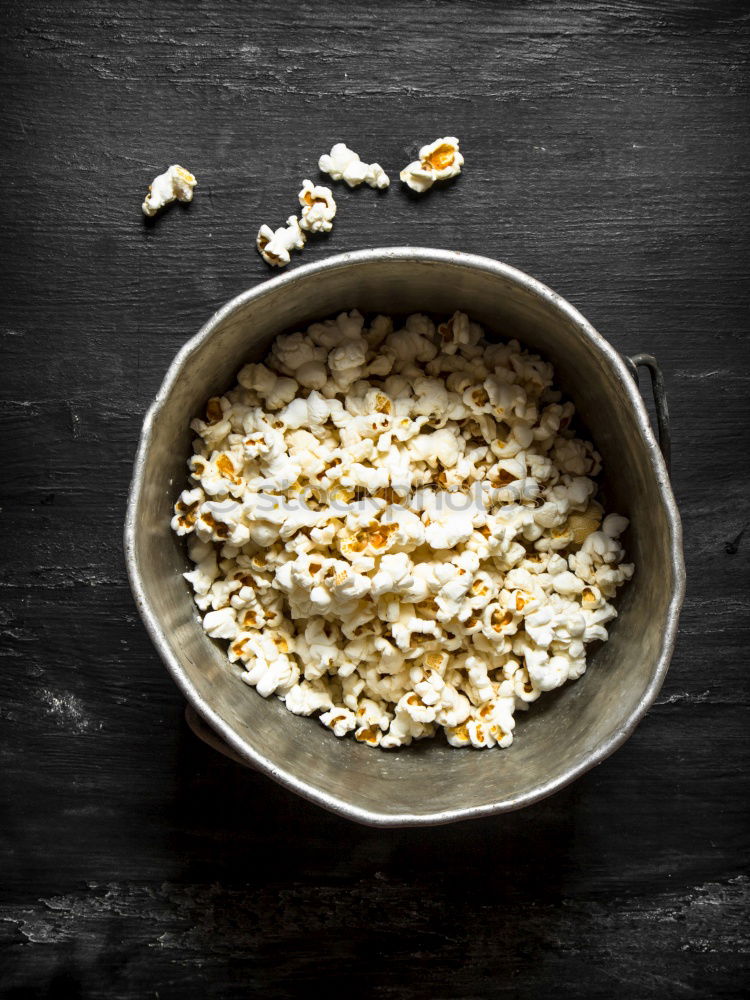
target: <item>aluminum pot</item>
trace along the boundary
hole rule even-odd
[[[664,680],[673,647],[685,584],[680,523],[665,464],[633,375],[634,371],[570,304],[533,278],[494,260],[460,253],[414,248],[387,248],[343,254],[271,279],[231,300],[178,352],[144,421],[130,493],[125,530],[127,564],[134,596],[151,638],[189,705],[194,729],[208,741],[308,799],[347,818],[371,825],[396,826],[439,824],[513,810],[548,796],[602,761],[629,737],[653,702]],[[186,479],[186,461],[191,452],[190,418],[202,413],[207,397],[230,388],[241,365],[264,355],[276,334],[355,307],[364,312],[449,314],[462,309],[487,328],[488,336],[515,337],[554,363],[557,383],[575,403],[579,415],[603,457],[605,505],[632,520],[624,541],[637,572],[617,597],[619,616],[610,626],[610,640],[591,653],[585,676],[542,698],[518,722],[515,742],[508,750],[457,750],[431,739],[394,752],[377,751],[348,739],[338,740],[315,720],[294,716],[275,698],[266,700],[229,673],[224,646],[206,637],[182,572],[189,566],[184,545],[169,529],[172,506]],[[660,396],[661,435],[667,444],[667,408]],[[635,359],[649,364],[659,380],[651,358]]]

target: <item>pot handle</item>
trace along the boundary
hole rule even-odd
[[[671,464],[671,435],[669,415],[665,386],[662,372],[654,356],[642,353],[624,359],[636,383],[639,383],[638,367],[644,367],[649,370],[655,406],[658,442],[669,472]]]
[[[187,705],[185,709],[185,721],[193,734],[216,751],[246,767],[252,766],[238,754],[210,727],[203,720],[191,706]]]

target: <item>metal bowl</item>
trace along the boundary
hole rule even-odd
[[[370,825],[393,826],[439,824],[518,809],[551,794],[605,759],[629,737],[654,700],[666,676],[685,587],[680,522],[663,459],[630,367],[571,305],[535,279],[497,261],[459,253],[415,248],[390,248],[343,254],[274,278],[228,302],[177,354],[145,419],[133,475],[125,528],[125,549],[133,594],[152,640],[181,691],[202,721],[203,733],[235,757],[310,800],[345,817]],[[557,383],[570,396],[604,461],[606,505],[632,519],[624,542],[637,573],[618,596],[619,618],[610,626],[610,640],[590,654],[587,674],[541,699],[518,721],[515,743],[507,750],[481,751],[457,750],[430,739],[395,752],[377,751],[348,739],[338,740],[315,720],[294,716],[275,698],[265,700],[229,673],[224,646],[206,637],[189,589],[181,574],[188,567],[185,549],[169,528],[172,505],[186,480],[186,461],[191,451],[190,419],[201,413],[208,396],[227,390],[243,363],[263,356],[276,334],[352,308],[396,314],[418,311],[447,314],[461,308],[486,327],[488,335],[513,336],[554,363]]]

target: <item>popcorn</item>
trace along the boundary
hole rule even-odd
[[[470,322],[468,316],[458,310],[449,320],[438,327],[438,332],[441,342],[441,349],[445,354],[454,355],[462,347],[475,346],[481,335],[481,328]]]
[[[472,501],[467,505],[465,496],[440,490],[427,492],[416,502],[421,503],[423,511],[422,521],[425,526],[425,540],[432,549],[452,549],[469,539],[473,533],[473,519],[477,516],[472,507]]]
[[[292,376],[295,369],[308,363],[325,361],[327,353],[325,349],[312,342],[309,337],[300,332],[278,336],[272,346],[270,357],[273,367],[281,370],[284,374]]]
[[[565,656],[557,655],[550,658],[540,651],[535,651],[537,655],[527,655],[526,659],[528,672],[531,683],[541,692],[552,690],[560,686],[567,681],[569,672],[568,665],[568,660]]]
[[[552,582],[552,586],[557,593],[566,596],[571,596],[582,593],[584,589],[584,582],[569,571],[565,571],[554,576]]]
[[[298,195],[298,199],[301,207],[301,216],[300,225],[303,230],[314,233],[331,232],[337,206],[330,189],[326,187],[313,185],[312,181],[305,179]]]
[[[604,519],[602,526],[603,532],[609,537],[614,539],[618,538],[627,528],[629,524],[628,519],[616,514],[611,514]]]
[[[298,386],[294,379],[278,376],[263,364],[247,364],[238,374],[239,384],[256,392],[268,410],[277,410],[295,398]],[[258,433],[249,436],[245,443],[245,449],[250,458],[262,452],[266,453],[271,449],[267,439],[278,441],[279,436],[270,434],[272,429],[267,422]]]
[[[210,545],[202,544],[198,546],[192,546],[189,551],[190,557],[195,565],[195,569],[183,574],[184,578],[191,584],[196,595],[200,598],[208,594],[213,583],[219,575],[219,570],[215,551]]]
[[[184,490],[175,505],[175,514],[171,522],[172,530],[179,535],[185,535],[194,531],[200,505],[205,498],[204,490],[199,487],[192,490]]]
[[[328,380],[328,376],[325,365],[319,361],[310,361],[301,365],[293,371],[296,380],[303,388],[317,390],[324,388]],[[302,402],[298,398],[295,402]],[[308,420],[310,415],[308,409]]]
[[[332,730],[337,737],[342,737],[357,727],[357,718],[354,712],[344,707],[334,707],[323,713],[318,717],[321,723]]]
[[[281,267],[288,265],[290,261],[290,252],[294,250],[303,250],[306,240],[306,234],[301,227],[299,219],[293,215],[287,219],[287,226],[273,230],[265,224],[260,227],[256,241],[257,248],[266,263],[272,266]]]
[[[400,179],[416,192],[422,193],[429,189],[437,180],[447,180],[460,174],[464,159],[459,150],[459,140],[454,137],[444,137],[422,147],[419,152],[419,159],[407,165],[400,173]]]
[[[203,628],[210,637],[230,640],[235,638],[238,632],[235,610],[231,608],[226,607],[219,610],[215,610],[206,614],[203,620]]]
[[[196,179],[191,173],[181,166],[174,164],[154,179],[149,187],[147,196],[142,205],[142,212],[148,217],[152,217],[172,201],[177,200],[184,202],[192,201],[194,189],[197,183]]]
[[[460,311],[437,325],[427,315],[411,315],[400,330],[382,315],[366,327],[363,315],[355,310],[276,339],[265,362],[244,365],[234,390],[209,400],[204,414],[190,422],[196,436],[188,486],[177,497],[171,528],[186,539],[194,569],[186,574],[207,635],[226,644],[232,671],[264,697],[278,696],[294,714],[315,715],[337,737],[388,750],[443,732],[450,746],[480,749],[509,746],[514,738],[514,713],[586,671],[586,644],[607,639],[607,625],[617,614],[610,600],[633,573],[620,541],[628,519],[605,512],[595,498],[599,456],[569,428],[574,407],[550,391],[552,368],[514,342],[486,344],[481,328]],[[310,233],[333,218],[327,190],[306,181],[299,196]]]
[[[322,155],[319,160],[319,169],[323,172],[329,174],[334,181],[343,180],[352,188],[357,186],[364,182],[373,188],[386,189],[390,183],[389,177],[378,163],[366,164],[360,160],[359,155],[342,143],[338,143],[333,146],[329,154]]]
[[[284,700],[288,709],[296,715],[309,716],[318,711],[334,709],[330,695],[324,684],[311,682],[305,680],[292,687],[287,693]]]

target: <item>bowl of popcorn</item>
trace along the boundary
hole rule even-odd
[[[150,636],[187,701],[196,731],[230,755],[320,805],[359,822],[387,826],[445,823],[516,809],[549,795],[600,762],[626,740],[655,699],[669,665],[684,588],[681,529],[665,462],[638,389],[636,364],[647,362],[655,379],[660,440],[667,447],[667,412],[653,358],[623,359],[571,305],[536,280],[500,262],[460,253],[412,248],[392,248],[343,254],[268,281],[228,302],[178,353],[145,420],[132,482],[125,532],[126,557],[134,594]]]

